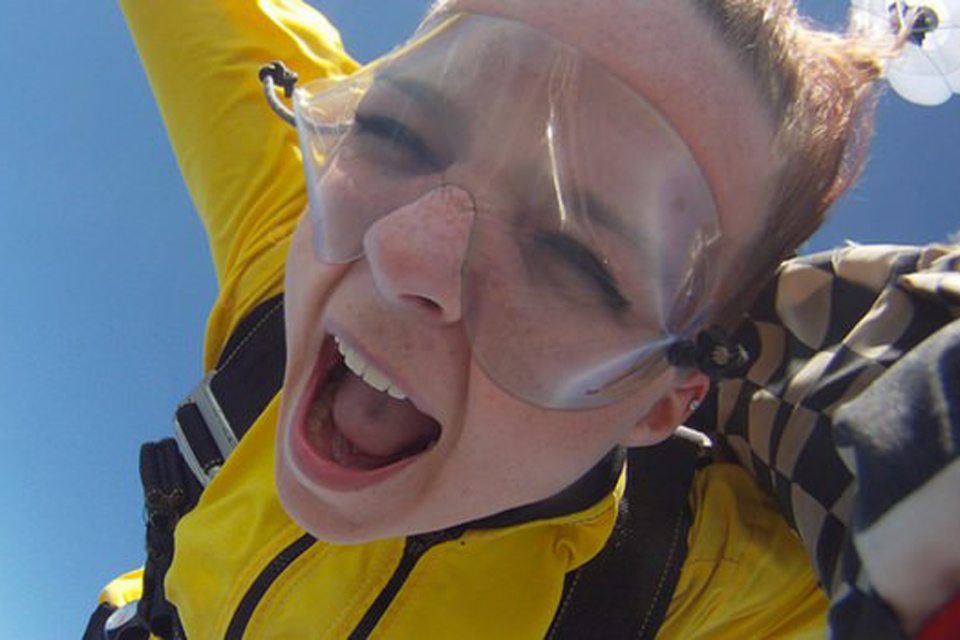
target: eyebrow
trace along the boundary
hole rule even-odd
[[[623,238],[632,238],[637,231],[624,223],[624,216],[618,214],[616,210],[605,203],[595,191],[585,186],[569,185],[568,176],[561,175],[558,186],[552,175],[548,178],[540,168],[531,164],[526,164],[511,173],[506,185],[507,190],[521,202],[529,202],[531,197],[539,203],[545,195],[551,201],[561,206],[566,205],[568,212],[573,214],[574,220],[582,217]],[[558,218],[563,218],[563,211],[556,210],[551,213]],[[542,209],[538,209],[543,213],[548,213]]]
[[[618,239],[625,242],[632,250],[642,254],[649,254],[656,251],[650,246],[650,239],[647,234],[643,232],[643,225],[631,225],[630,220],[637,221],[637,216],[631,217],[622,215],[606,203],[593,191],[588,188],[580,187],[563,189],[562,196],[564,201],[572,203],[575,214],[582,215],[594,223],[605,229]]]
[[[393,74],[385,70],[376,75],[376,80],[381,81],[413,100],[418,106],[431,113],[437,115],[443,114],[444,118],[452,120],[452,131],[465,131],[466,118],[464,112],[445,94],[432,84],[414,78]]]
[[[623,217],[618,215],[614,210],[609,207],[593,192],[588,189],[580,189],[575,191],[577,205],[576,210],[585,215],[594,222],[617,234],[629,236],[630,232],[623,224]],[[563,194],[565,200],[572,200],[570,191]]]
[[[570,186],[563,188],[558,192],[553,183],[548,186],[536,187],[550,190],[551,194],[560,199],[559,206],[568,205],[574,216],[583,216],[614,234],[624,237],[632,237],[634,232],[624,224],[624,217],[609,206],[592,190],[586,187]],[[562,175],[560,183],[564,182]]]

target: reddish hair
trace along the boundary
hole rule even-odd
[[[776,268],[819,228],[833,202],[849,188],[862,167],[876,104],[876,81],[882,76],[884,50],[867,39],[853,35],[846,36],[814,29],[799,16],[792,0],[691,0],[749,68],[776,119],[777,130],[772,157],[782,163],[764,223],[743,254],[736,259],[736,280],[721,285],[714,322],[732,329]]]

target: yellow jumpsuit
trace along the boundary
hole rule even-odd
[[[221,292],[206,326],[205,367],[212,368],[235,325],[260,302],[282,291],[285,256],[292,232],[307,201],[296,133],[268,110],[256,75],[261,63],[282,59],[305,79],[348,76],[358,65],[344,52],[337,31],[308,5],[292,0],[164,0],[121,0],[192,198],[206,227]],[[716,463],[697,473],[690,495],[694,518],[689,534],[689,552],[659,637],[690,639],[816,638],[823,635],[827,605],[802,547],[773,506],[741,468]],[[422,558],[370,637],[377,638],[541,638],[550,624],[562,591],[564,575],[592,558],[604,545],[616,519],[618,489],[585,511],[500,529],[467,532],[461,539],[438,545]],[[304,533],[283,510],[277,497],[272,466],[279,395],[265,410],[176,532],[176,555],[165,585],[190,639],[223,638],[241,600],[267,563]],[[272,585],[251,615],[244,638],[346,638],[392,575],[405,541],[390,539],[344,547],[318,542],[299,556]],[[139,596],[140,574],[136,571],[110,584],[100,599],[119,605]]]

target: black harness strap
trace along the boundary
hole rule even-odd
[[[221,404],[225,418],[234,431],[235,439],[239,441],[279,391],[282,385],[286,354],[283,302],[282,296],[277,296],[260,305],[238,325],[223,351],[217,366],[217,372],[211,379],[210,386]]]
[[[217,368],[202,381],[175,413],[174,429],[186,463],[197,480],[204,487],[208,484],[238,443],[282,386],[285,356],[283,301],[280,295],[258,306],[237,327],[222,352]]]
[[[164,580],[173,558],[175,527],[179,520],[194,507],[202,492],[238,443],[282,386],[285,352],[282,295],[261,304],[237,326],[222,353],[216,370],[207,376],[176,411],[174,425],[177,438],[143,445],[140,452],[140,473],[145,497],[146,549],[142,596],[138,603],[112,611],[103,604],[91,619],[83,640],[145,640],[150,634],[167,639],[184,638],[176,609],[165,597]]]
[[[141,449],[140,469],[146,503],[147,525],[147,560],[144,570],[144,585],[137,615],[154,635],[164,638],[183,637],[175,607],[165,598],[163,582],[173,558],[175,527],[180,518],[194,507],[200,494],[266,406],[281,388],[285,358],[284,321],[282,296],[277,296],[260,305],[237,326],[222,353],[216,370],[206,377],[176,412],[174,424],[178,439],[145,444]]]
[[[165,598],[164,578],[173,560],[174,542],[174,531],[179,519],[193,508],[202,490],[199,484],[186,467],[174,440],[166,439],[156,443],[147,443],[140,448],[140,473],[145,497],[146,541],[147,556],[144,568],[143,589],[137,608],[137,620],[155,635],[164,638],[181,638],[176,608]]]
[[[688,496],[701,451],[699,445],[679,437],[674,437],[657,446],[630,450],[628,460],[628,482],[613,533],[603,550],[592,560],[567,576],[561,603],[547,637],[553,640],[578,640],[595,637],[653,639],[662,623],[677,583],[687,550],[687,535],[692,519]]]

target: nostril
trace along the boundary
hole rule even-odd
[[[415,295],[405,295],[401,297],[431,316],[443,316],[443,309],[441,305],[429,298]]]

